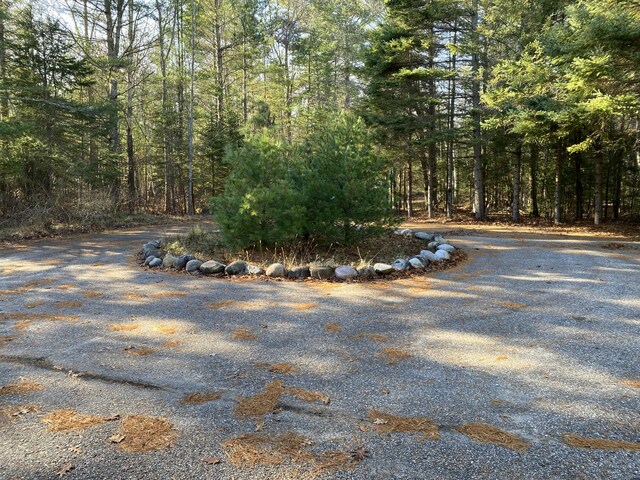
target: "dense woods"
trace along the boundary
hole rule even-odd
[[[269,151],[255,153],[255,159],[271,157],[276,142],[285,157],[294,147],[303,152],[311,135],[330,135],[339,110],[362,118],[374,134],[370,149],[385,162],[383,180],[390,206],[403,215],[453,215],[457,209],[471,209],[479,220],[491,213],[509,213],[515,222],[523,215],[561,220],[590,218],[595,222],[640,217],[640,0],[232,0],[110,0],[20,1],[0,0],[0,212],[5,220],[21,221],[40,208],[59,221],[81,213],[86,218],[108,211],[149,211],[181,214],[207,212],[225,190],[236,160],[263,145]],[[371,184],[380,184],[377,170]]]

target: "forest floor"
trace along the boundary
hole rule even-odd
[[[446,232],[448,240],[468,253],[469,261],[449,271],[383,283],[358,284],[231,281],[147,271],[135,264],[135,253],[145,241],[186,230],[187,225],[133,229],[35,241],[3,247],[0,256],[0,386],[0,425],[0,477],[10,479],[88,478],[201,479],[327,478],[348,479],[640,479],[640,244],[631,237],[608,232],[546,230],[485,224],[408,224],[409,228]]]

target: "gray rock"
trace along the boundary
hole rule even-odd
[[[253,265],[249,265],[251,266],[248,266],[248,273],[252,275],[261,275],[264,273],[264,269],[262,267]]]
[[[434,256],[436,260],[434,261],[441,261],[448,260],[450,259],[450,255],[447,251],[443,250],[438,250],[435,254]]]
[[[404,259],[397,259],[397,260],[393,262],[392,267],[397,271],[403,271],[408,269],[409,267],[409,263]]]
[[[395,271],[394,267],[391,265],[383,263],[376,263],[373,268],[374,268],[375,273],[382,275],[390,274],[391,273]]]
[[[151,257],[161,257],[162,253],[159,249],[151,248],[153,249],[144,249],[143,252],[143,256],[145,259]]]
[[[151,255],[147,257],[146,258],[144,263],[144,267],[145,266],[149,265],[150,262],[157,258],[156,256]]]
[[[217,274],[225,272],[226,265],[214,260],[203,263],[200,267],[200,271],[205,274]]]
[[[334,275],[334,269],[329,266],[312,266],[310,269],[310,273],[312,278],[321,279],[331,279]]]
[[[434,253],[428,250],[422,250],[419,255],[423,260],[423,264],[424,262],[426,266],[428,263],[437,261],[437,260]]]
[[[155,268],[161,266],[163,262],[164,261],[160,258],[155,257],[148,264],[150,268]]]
[[[287,272],[287,277],[293,279],[300,279],[307,278],[311,276],[310,268],[307,266],[302,266],[294,268]]]
[[[178,258],[170,254],[166,254],[163,260],[163,265],[162,263],[163,268],[173,268],[177,259]]]
[[[280,263],[276,263],[271,265],[267,268],[266,273],[267,276],[276,278],[279,277],[284,277],[286,271],[284,266]]]
[[[438,246],[439,246],[439,243],[434,241],[429,243],[427,249],[433,252],[435,252],[436,251]]]
[[[225,269],[225,273],[228,275],[233,275],[248,274],[248,269],[247,264],[243,261],[235,261],[228,265]]]
[[[358,272],[354,268],[350,266],[340,266],[335,269],[335,277],[342,280],[346,280],[358,277]]]
[[[413,231],[410,229],[404,229],[401,231],[401,235],[410,237],[411,236],[413,235]]]
[[[193,259],[188,262],[185,267],[187,272],[190,273],[194,273],[199,270],[199,269],[203,262],[199,261],[200,260]]]
[[[365,265],[367,266],[360,267],[357,271],[359,276],[364,277],[371,277],[375,276],[375,271],[373,267],[369,265]]]
[[[434,236],[434,235],[423,232],[416,232],[415,234],[415,238],[429,242],[433,240]]]
[[[195,256],[188,254],[184,255],[182,255],[178,257],[174,264],[174,267],[179,270],[181,270],[186,267],[187,263],[192,260],[195,260]]]
[[[420,258],[414,257],[412,257],[408,262],[412,268],[417,270],[421,270],[425,268],[425,266],[423,262]]]
[[[437,250],[443,250],[449,253],[453,253],[455,251],[455,247],[449,244],[442,244],[437,247]]]
[[[434,237],[434,241],[439,243],[440,244],[446,243],[445,239],[441,235],[437,235]]]

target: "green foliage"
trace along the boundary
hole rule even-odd
[[[224,160],[231,168],[224,194],[212,201],[212,207],[223,233],[224,240],[229,246],[243,247],[265,243],[271,245],[286,242],[296,237],[303,229],[305,211],[300,193],[295,189],[286,149],[279,143],[270,138],[265,134],[257,134],[247,138],[241,147],[229,149]]]

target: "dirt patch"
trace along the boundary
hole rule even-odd
[[[97,291],[85,291],[83,294],[84,297],[88,299],[97,298],[103,297],[105,295],[101,292]]]
[[[179,403],[186,404],[201,404],[206,403],[212,401],[219,400],[222,396],[220,392],[196,392],[185,394]]]
[[[285,393],[296,397],[304,401],[309,403],[318,402],[318,401],[323,403],[326,405],[330,403],[331,401],[329,396],[323,393],[316,391],[311,391],[298,387],[286,387]]]
[[[295,373],[299,370],[295,366],[287,363],[276,363],[272,364],[266,363],[258,363],[257,366],[261,368],[265,369],[272,373],[283,374],[290,374]]]
[[[406,351],[396,347],[384,347],[378,355],[378,356],[387,360],[387,365],[397,365],[399,361],[409,359],[412,355]]]
[[[247,397],[240,397],[235,409],[235,413],[239,418],[259,417],[269,413],[273,413],[277,409],[277,404],[281,397],[285,392],[285,384],[281,381],[274,381],[267,385],[262,392],[256,395]]]
[[[65,309],[78,308],[82,306],[82,302],[78,301],[59,301],[54,303],[53,308],[58,309]]]
[[[141,453],[168,448],[178,436],[174,429],[173,424],[162,418],[137,415],[135,416],[128,416],[123,419],[119,433],[121,439],[117,444],[117,448],[130,453]]]
[[[78,430],[85,429],[95,425],[119,419],[119,416],[106,417],[87,414],[81,414],[71,409],[59,409],[48,414],[44,417],[43,422],[48,425],[48,430],[56,432]]]
[[[570,446],[584,449],[597,450],[623,450],[640,452],[640,443],[619,440],[595,438],[588,438],[573,434],[564,434],[563,439],[564,443]]]
[[[134,346],[129,346],[131,347],[126,347],[123,351],[130,355],[135,356],[147,356],[153,354],[155,351],[155,349],[149,347],[139,346],[138,347]]]
[[[0,404],[0,425],[7,423],[21,416],[38,411],[40,407],[38,405],[30,404],[21,405],[11,404]]]
[[[334,322],[330,322],[330,323],[325,324],[324,328],[327,332],[334,333],[340,333],[341,331],[341,325],[338,323]]]
[[[245,328],[237,328],[232,334],[232,338],[235,340],[249,341],[254,340],[258,338],[257,334]]]
[[[464,434],[472,440],[483,443],[489,443],[497,445],[521,452],[529,449],[529,443],[523,439],[515,435],[500,429],[492,425],[484,423],[468,423],[456,429],[459,432]]]
[[[22,379],[14,383],[3,385],[5,386],[0,387],[0,396],[19,395],[23,395],[36,392],[43,390],[43,386],[36,382],[28,380]]]
[[[138,324],[109,324],[108,326],[110,330],[117,331],[132,331],[137,329],[141,326]]]
[[[428,418],[420,417],[406,417],[398,416],[382,412],[371,408],[368,413],[369,418],[374,425],[376,430],[381,433],[398,433],[402,432],[411,433],[420,433],[420,439],[429,440],[438,440],[440,436],[438,425]]]

